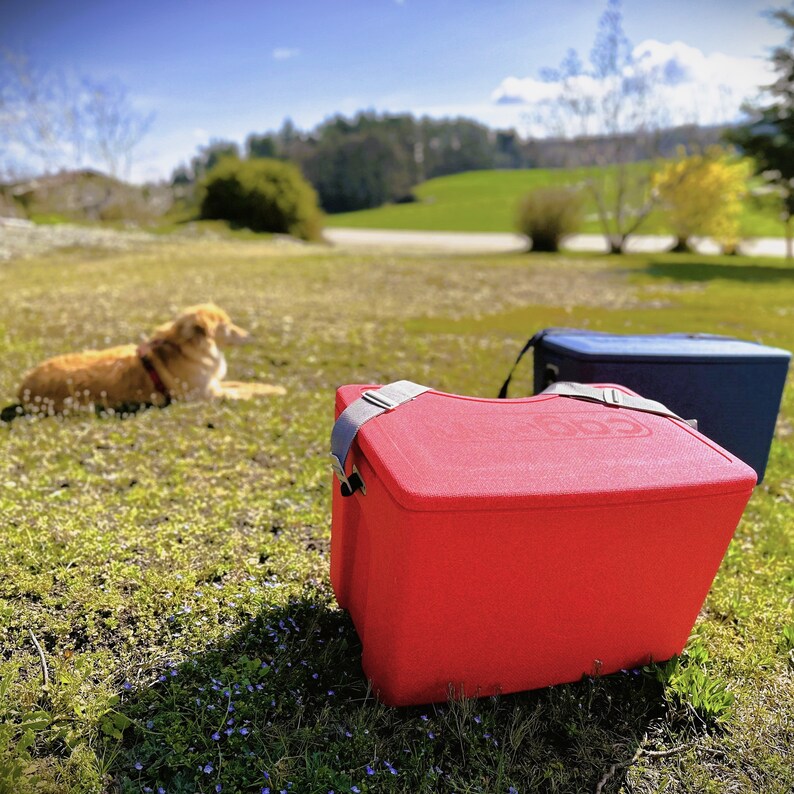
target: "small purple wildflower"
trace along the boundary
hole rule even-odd
[[[429,739],[433,740],[434,739],[436,738],[436,734],[432,731],[428,731],[427,735]]]
[[[386,761],[384,761],[384,765],[392,775],[398,775],[398,771],[394,768],[390,762]]]
[[[371,776],[375,774],[375,770],[369,765],[366,765],[366,775]]]
[[[474,719],[475,723],[480,724],[481,724],[482,720],[482,718],[478,715],[479,716],[475,716]]]
[[[154,722],[153,720],[149,720],[146,724],[146,728],[150,730],[154,727]]]
[[[157,679],[161,682],[165,682],[167,679],[168,678],[164,675],[160,675]]]
[[[141,762],[139,761],[138,761],[134,764],[134,768],[138,771],[142,771],[143,770],[143,766]]]
[[[335,694],[334,690],[330,689],[327,692],[328,696],[332,696]]]
[[[215,791],[217,794],[221,794],[219,793],[222,792],[222,786],[220,783],[215,785]]]
[[[131,690],[132,686],[130,682],[129,681],[125,681],[122,685],[123,689],[127,691]]]
[[[360,794],[360,789],[355,785],[353,785],[350,790],[353,794]]]
[[[214,771],[214,767],[211,763],[207,763],[203,768],[202,770],[205,774],[209,774],[213,772]]]
[[[244,736],[248,735],[250,731],[249,730],[249,729],[244,727],[239,729],[239,733]]]
[[[271,789],[267,786],[262,788],[260,794],[271,794]]]
[[[212,740],[217,741],[221,740],[219,739],[221,738],[219,733],[218,732],[214,732],[211,736]]]
[[[425,714],[421,715],[420,714],[420,719],[425,722],[429,719],[427,715]]]
[[[319,677],[318,672],[317,674],[316,672],[311,675],[312,679],[317,680]]]
[[[518,794],[518,790],[515,787],[511,786],[510,786],[508,790],[508,794]]]

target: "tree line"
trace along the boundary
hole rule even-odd
[[[582,149],[582,142],[556,138],[541,139],[523,138],[514,129],[496,130],[473,120],[464,118],[448,119],[417,118],[410,114],[380,114],[369,111],[348,119],[340,115],[327,120],[310,131],[301,131],[288,119],[277,132],[251,133],[242,147],[233,141],[217,140],[200,149],[187,165],[181,165],[172,174],[172,184],[186,186],[201,182],[208,172],[225,157],[253,160],[264,158],[287,160],[296,164],[318,193],[321,207],[328,213],[346,212],[413,200],[412,188],[427,179],[473,170],[556,167],[568,164],[572,146]],[[697,128],[690,126],[665,130],[653,149],[633,144],[631,160],[643,160],[663,151],[672,154],[682,144],[694,141],[715,143],[722,132],[722,128]],[[591,164],[596,164],[612,143],[606,136],[594,136],[586,142]]]
[[[532,165],[529,147],[513,130],[496,131],[473,120],[417,118],[410,114],[384,114],[361,112],[351,119],[336,115],[309,131],[300,131],[288,118],[279,131],[248,135],[243,148],[234,142],[217,140],[199,150],[189,163],[176,169],[172,176],[174,185],[198,183],[224,157],[244,159],[274,158],[294,162],[317,190],[322,208],[331,213],[350,211],[378,206],[384,203],[411,201],[413,186],[427,179],[470,170],[501,168],[524,168]]]

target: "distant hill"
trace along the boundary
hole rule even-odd
[[[144,222],[162,216],[173,204],[173,191],[167,186],[141,186],[128,184],[94,170],[84,169],[57,173],[0,185],[0,216],[24,218],[40,221],[115,221]]]

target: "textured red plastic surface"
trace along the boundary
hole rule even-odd
[[[345,500],[334,481],[331,576],[338,603],[349,610],[363,645],[363,667],[381,701],[393,706],[445,700],[449,694],[475,696],[537,688],[662,660],[681,652],[756,481],[751,468],[682,423],[667,418],[555,396],[504,401],[475,399],[430,392],[363,425],[347,464],[358,466],[367,490]],[[336,415],[371,386],[344,386],[337,393]]]

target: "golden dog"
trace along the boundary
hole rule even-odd
[[[67,412],[90,406],[114,409],[133,404],[168,405],[172,400],[191,401],[219,398],[248,399],[257,396],[285,394],[283,387],[252,383],[224,382],[226,363],[222,350],[224,346],[243,343],[249,339],[249,333],[232,322],[226,312],[211,303],[189,307],[174,321],[160,326],[146,342],[137,346],[133,344],[58,356],[43,362],[26,373],[18,392],[18,397],[25,412],[51,414]]]

